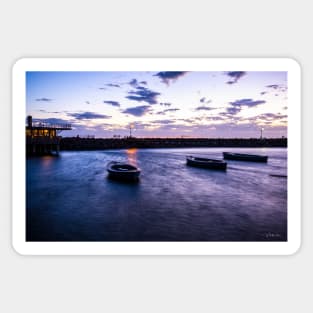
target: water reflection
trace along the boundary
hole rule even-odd
[[[135,148],[131,148],[126,150],[127,160],[129,163],[134,165],[137,166],[138,151],[139,150]]]
[[[50,156],[42,156],[41,158],[42,166],[47,169],[50,167],[51,167],[52,164],[55,158],[56,157]]]
[[[80,152],[62,152],[59,158],[31,158],[27,160],[27,240],[34,241],[270,241],[287,241],[287,179],[279,176],[287,175],[287,149],[266,149],[265,154],[269,156],[269,162],[265,164],[255,164],[251,162],[228,161],[227,173],[216,171],[186,167],[185,155],[205,156],[215,159],[220,159],[225,148],[190,148],[188,149],[138,149]],[[141,180],[139,184],[130,184],[106,179],[106,163],[113,160],[141,165]],[[231,151],[252,154],[261,154],[261,149],[233,149]]]

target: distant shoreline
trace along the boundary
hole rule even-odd
[[[65,137],[61,139],[60,146],[60,150],[66,151],[67,150],[73,151],[78,150],[94,150],[117,149],[142,148],[185,148],[208,147],[251,148],[266,147],[278,147],[287,148],[287,138],[248,138],[250,139],[242,138],[112,138],[91,138],[69,137]]]

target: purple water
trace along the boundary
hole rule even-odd
[[[192,149],[148,149],[112,150],[84,152],[61,152],[59,157],[39,157],[27,159],[27,241],[270,241],[287,241],[287,177],[287,149],[273,148],[240,149],[228,148],[194,148]],[[191,155],[222,159],[222,151],[229,151],[269,155],[268,163],[260,163],[233,161],[228,161],[228,170],[224,172],[186,166],[185,155]],[[106,164],[111,160],[128,161],[140,167],[142,171],[139,182],[132,184],[114,181],[107,178]]]

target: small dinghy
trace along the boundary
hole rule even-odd
[[[191,166],[216,170],[223,170],[225,171],[227,167],[227,163],[225,161],[221,160],[211,159],[205,158],[201,158],[190,156],[188,156],[186,157],[187,165]]]
[[[112,161],[107,164],[107,169],[110,178],[124,180],[138,180],[140,173],[140,169],[135,166],[130,164],[113,161]]]
[[[224,159],[232,160],[245,161],[258,162],[262,162],[266,163],[268,159],[268,156],[259,155],[243,154],[227,152],[223,152],[223,155]]]

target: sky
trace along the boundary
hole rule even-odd
[[[269,138],[287,136],[287,72],[249,71],[210,72],[206,71],[188,72],[183,71],[137,72],[59,72],[26,72],[26,114],[32,116],[34,122],[58,123],[72,123],[72,130],[61,132],[62,136],[66,137],[79,135],[80,137],[93,136],[97,138],[110,138],[114,136],[128,136],[131,128],[133,137],[184,137],[221,138],[259,138],[263,128],[263,137]]]

